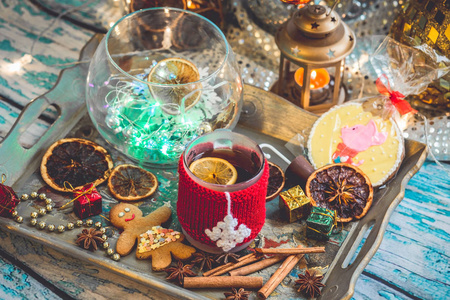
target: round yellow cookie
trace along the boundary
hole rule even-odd
[[[381,186],[393,176],[398,169],[404,156],[404,143],[401,131],[395,122],[391,119],[385,119],[363,110],[363,104],[355,102],[351,102],[333,108],[321,116],[314,124],[308,140],[309,159],[315,169],[331,163],[348,163],[358,167],[369,177],[374,187]]]

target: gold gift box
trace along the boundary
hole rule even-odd
[[[279,202],[279,206],[283,214],[289,221],[291,223],[297,220],[307,218],[310,212],[311,206],[310,198],[306,196],[304,192],[301,187],[298,185],[284,192],[280,193]]]

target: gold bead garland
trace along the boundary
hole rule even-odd
[[[48,232],[54,232],[63,233],[66,229],[71,230],[75,228],[75,226],[78,227],[84,226],[89,227],[93,226],[97,229],[103,233],[102,238],[104,241],[102,247],[105,251],[105,252],[112,260],[116,261],[120,261],[120,255],[113,250],[110,246],[109,242],[107,242],[106,228],[102,227],[102,222],[97,222],[94,224],[93,220],[87,219],[84,223],[83,220],[78,220],[74,223],[72,222],[68,222],[67,225],[58,225],[57,227],[53,224],[47,224],[43,221],[38,221],[38,218],[45,215],[53,210],[53,202],[51,198],[47,198],[45,193],[38,194],[37,192],[32,192],[30,195],[26,194],[21,195],[20,199],[24,201],[31,199],[36,199],[38,198],[45,201],[46,207],[33,212],[30,215],[30,225],[37,228],[41,230],[47,229]],[[13,209],[11,215],[17,223],[23,223],[23,217],[18,215],[17,211]]]

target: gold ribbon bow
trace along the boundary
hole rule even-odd
[[[306,195],[301,188],[299,188],[297,189],[301,191],[301,194],[296,196],[289,191],[292,189],[290,189],[286,191],[289,195],[294,201],[298,206],[299,207],[300,207],[306,203],[301,203],[303,202],[299,199],[297,199],[303,197],[301,196],[307,197]]]
[[[88,189],[84,191],[78,190],[74,190],[73,186],[70,183],[70,182],[65,181],[64,184],[64,188],[68,189],[66,185],[67,184],[74,193],[78,194],[75,198],[70,201],[59,208],[58,210],[62,210],[63,209],[68,205],[72,203],[76,200],[81,197],[92,193],[95,188],[95,185],[92,184],[91,188]],[[89,203],[90,214],[92,214],[91,207],[91,201],[88,196],[87,198]]]

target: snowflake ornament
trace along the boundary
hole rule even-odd
[[[235,229],[238,224],[238,220],[232,216],[231,211],[231,201],[229,193],[225,193],[228,203],[228,212],[223,221],[218,222],[216,226],[212,228],[212,231],[208,229],[205,230],[206,235],[213,241],[217,241],[216,242],[217,247],[222,248],[226,252],[227,252],[234,248],[238,243],[242,243],[251,233],[251,229],[250,229],[244,224],[240,224],[238,228]]]
[[[209,72],[209,67],[198,67],[198,71],[200,76],[200,78],[204,78],[208,76]]]

